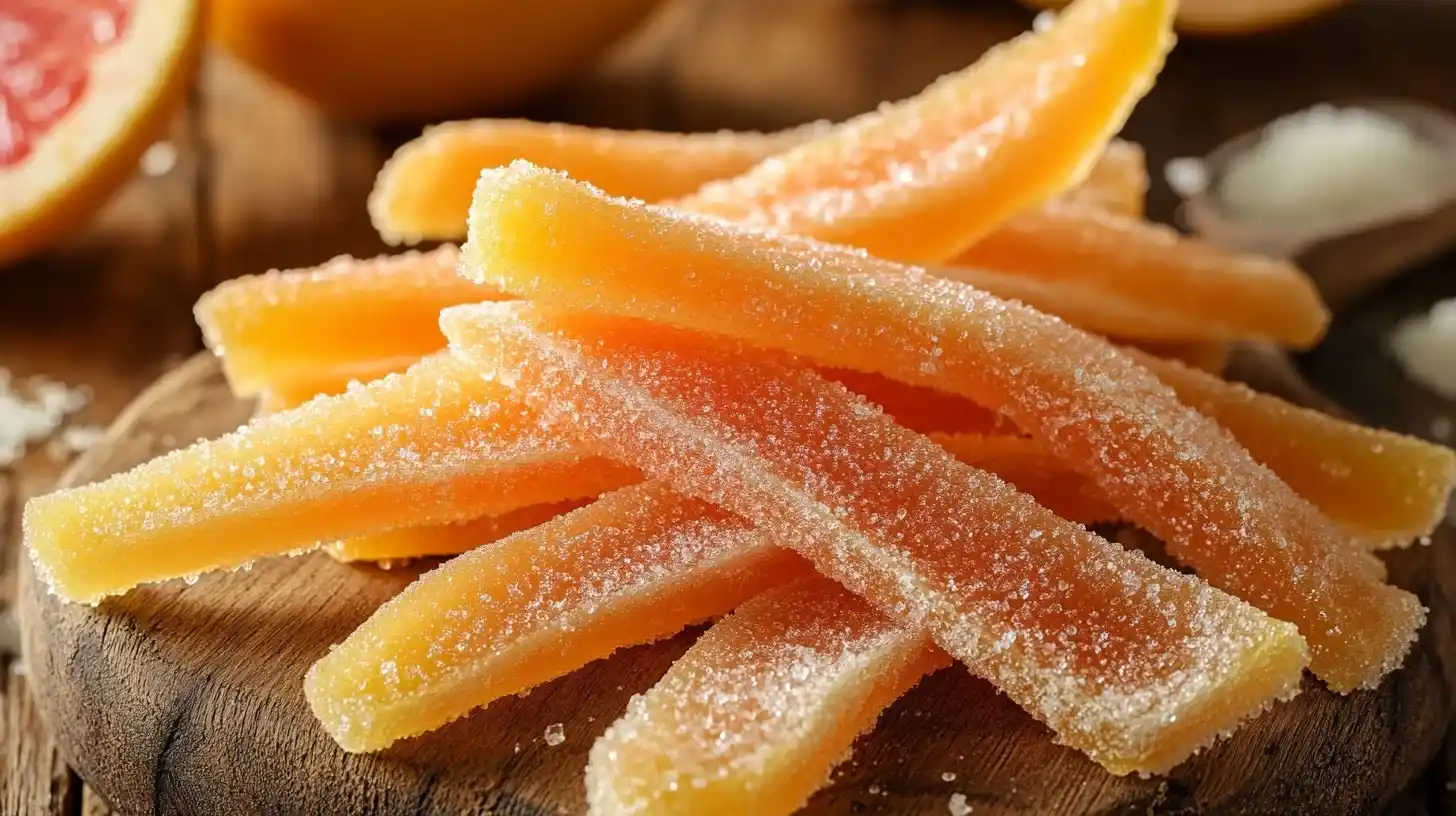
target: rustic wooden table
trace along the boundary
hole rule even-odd
[[[106,423],[146,384],[200,347],[189,305],[217,280],[277,267],[311,265],[339,253],[371,254],[385,250],[368,225],[363,202],[379,163],[408,131],[386,134],[324,121],[302,105],[221,58],[210,59],[190,103],[169,136],[177,161],[154,175],[141,174],[63,249],[0,274],[0,363],[20,377],[43,374],[94,392],[80,421]],[[988,46],[1026,28],[1031,14],[1006,0],[975,2],[851,2],[847,0],[682,0],[581,83],[520,114],[600,125],[695,130],[727,127],[769,129],[817,118],[842,118],[915,91],[936,75],[963,66]],[[1134,116],[1125,134],[1146,146],[1154,174],[1168,158],[1201,152],[1278,114],[1322,100],[1383,96],[1410,97],[1456,110],[1456,3],[1439,0],[1366,0],[1295,31],[1236,41],[1187,41],[1174,54],[1157,88]],[[4,743],[0,814],[102,814],[111,811],[59,757],[26,690],[24,668],[10,651],[1,655],[0,736]],[[26,499],[48,489],[63,466],[39,450],[0,474],[0,609],[8,609],[14,596],[13,566],[21,548],[18,512]],[[1397,800],[1400,813],[1446,812],[1456,751],[1449,751],[1418,785]],[[1171,218],[1173,194],[1156,182],[1149,202],[1153,218]],[[0,617],[0,650],[14,646],[13,621]]]

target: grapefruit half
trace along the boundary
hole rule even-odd
[[[0,267],[42,249],[88,217],[131,175],[142,152],[166,127],[170,116],[183,100],[201,49],[198,0],[0,0]]]

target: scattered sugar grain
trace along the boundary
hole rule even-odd
[[[1208,172],[1206,164],[1198,157],[1181,157],[1170,160],[1164,167],[1164,176],[1170,187],[1179,195],[1185,198],[1191,198],[1202,194],[1208,187]]]
[[[34,378],[22,384],[16,383],[8,369],[0,368],[0,467],[11,465],[20,459],[29,445],[50,438],[60,428],[66,417],[81,409],[89,400],[89,391],[83,388],[72,388],[61,383],[41,377]]]
[[[1456,430],[1451,419],[1444,417],[1437,417],[1431,422],[1430,431],[1431,436],[1437,441],[1442,442],[1447,442],[1453,437],[1453,430]]]
[[[966,816],[972,812],[974,808],[967,801],[967,796],[963,793],[958,792],[951,795],[948,805],[948,809],[952,816]]]
[[[955,781],[957,777],[956,773],[947,771],[942,774],[941,777],[944,782],[951,782]]]
[[[155,178],[164,176],[173,170],[176,166],[178,155],[176,147],[169,141],[164,140],[151,144],[144,153],[139,161],[140,169],[144,175]]]

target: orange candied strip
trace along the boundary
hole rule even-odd
[[[456,555],[499,540],[515,533],[538,526],[588,503],[587,498],[524,507],[498,515],[487,516],[467,521],[426,526],[396,528],[330,543],[324,547],[330,555],[341,561],[389,561],[422,557]]]
[[[723,132],[692,134],[614,130],[520,120],[487,119],[446,123],[426,128],[422,135],[401,147],[381,170],[368,203],[374,227],[390,243],[415,243],[426,239],[455,240],[462,238],[474,184],[480,171],[521,159],[562,171],[616,194],[655,202],[687,194],[708,182],[740,174],[765,158],[825,133],[831,125],[822,122],[772,134]]]
[[[522,165],[481,174],[461,273],[555,308],[603,311],[742,339],[762,347],[783,349],[820,365],[874,372],[963,396],[1003,415],[1100,488],[1124,516],[1166,542],[1170,553],[1214,584],[1297,626],[1310,643],[1312,669],[1338,691],[1371,685],[1399,663],[1425,615],[1415,596],[1377,581],[1378,559],[1349,547],[1346,533],[1253,459],[1215,423],[1179,403],[1173,391],[1109,343],[1032,309],[847,248],[606,197],[563,176]]]
[[[1157,341],[1262,340],[1303,348],[1316,344],[1328,325],[1329,314],[1310,278],[1286,261],[1234,254],[1180,235],[1171,229],[1090,206],[1056,202],[1021,213],[934,273],[1019,299],[1092,331],[1115,336]],[[1009,283],[992,285],[982,279],[989,274],[1009,278]],[[1023,286],[1021,295],[1007,286]]]
[[[498,291],[462,280],[454,271],[458,251],[448,245],[427,253],[415,252],[366,260],[339,258],[313,269],[274,272],[225,282],[204,296],[196,306],[196,316],[209,347],[220,356],[234,392],[246,397],[299,380],[312,381],[322,372],[343,379],[369,379],[380,370],[403,370],[421,357],[445,346],[438,328],[438,312],[447,306],[502,298]]]
[[[446,310],[441,323],[454,349],[497,376],[511,377],[550,422],[683,491],[734,511],[905,626],[928,629],[939,645],[988,679],[1072,745],[1116,773],[1165,771],[1269,703],[1296,690],[1306,651],[1296,630],[1194,578],[1172,572],[1064,520],[993,476],[960,463],[928,439],[906,430],[843,386],[735,344],[711,345],[700,337],[658,325],[590,315],[546,317],[526,304],[485,304]]]
[[[809,578],[778,588],[752,600],[708,630],[649,691],[632,699],[625,714],[593,745],[586,773],[588,807],[591,813],[675,814],[704,813],[773,815],[794,813],[828,780],[832,768],[850,755],[855,738],[873,727],[883,709],[934,670],[949,664],[949,657],[922,635],[897,627],[852,594],[823,578]]]
[[[1115,522],[1123,517],[1099,488],[1055,458],[1033,439],[1012,435],[986,435],[973,433],[947,434],[935,433],[931,438],[962,462],[994,474],[1036,499],[1041,504],[1067,520],[1086,525]]]
[[[1379,546],[1398,546],[1431,533],[1444,517],[1456,478],[1456,452],[1416,438],[1347,422],[1170,361],[1133,351],[1134,357],[1178,393],[1179,399],[1223,425],[1259,461],[1339,523]]]
[[[747,522],[698,500],[682,497],[663,487],[650,484],[626,488],[550,522],[456,557],[408,587],[311,668],[304,683],[309,705],[332,737],[349,752],[373,751],[440,726],[505,695],[523,692],[622,648],[670,636],[692,623],[721,615],[760,592],[810,572],[801,558],[775,546]]]
[[[600,458],[586,457],[540,430],[537,417],[508,387],[480,379],[446,354],[425,360],[410,370],[336,397],[317,400],[295,410],[267,416],[231,434],[162,456],[103,482],[50,494],[30,501],[24,513],[25,538],[39,573],[57,594],[70,600],[95,601],[142,584],[238,566],[260,557],[295,552],[331,540],[399,527],[465,520],[547,502],[594,495],[637,480],[635,470]]]
[[[995,48],[970,67],[940,79],[917,96],[854,119],[825,135],[770,159],[735,179],[713,183],[676,203],[682,208],[862,248],[879,257],[935,263],[953,258],[1016,212],[1050,199],[1077,185],[1155,77],[1172,42],[1171,24],[1175,3],[1170,0],[1077,0],[1047,31],[1029,33]]]
[[[427,239],[455,241],[464,238],[471,195],[480,171],[521,159],[564,172],[613,194],[652,202],[689,195],[707,183],[742,174],[764,159],[830,133],[833,126],[821,122],[771,134],[732,132],[688,134],[645,131],[624,131],[518,120],[483,119],[434,125],[400,148],[381,170],[368,203],[374,227],[390,243],[414,243]],[[1114,139],[1082,185],[1068,194],[1071,199],[1133,216],[1140,216],[1149,182],[1141,147]]]

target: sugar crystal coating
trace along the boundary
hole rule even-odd
[[[1034,440],[1016,435],[948,434],[931,434],[931,439],[964,463],[995,474],[1033,497],[1041,504],[1067,520],[1087,525],[1120,521],[1121,515],[1098,487],[1059,461]]]
[[[1080,0],[1047,32],[1029,33],[991,50],[972,66],[946,76],[912,98],[854,119],[827,135],[765,161],[746,174],[706,187],[677,204],[686,209],[864,248],[881,257],[922,262],[948,261],[1015,212],[1054,197],[1081,181],[1112,134],[1119,130],[1135,102],[1149,89],[1172,42],[1171,25],[1175,3],[1162,0]]]
[[[1258,460],[1333,519],[1370,542],[1405,544],[1433,531],[1442,519],[1456,480],[1456,452],[1413,437],[1351,423],[1218,378],[1177,363],[1132,351],[1136,359],[1177,392],[1182,401],[1220,423]]]
[[[827,780],[832,767],[848,757],[855,737],[872,728],[882,709],[933,670],[949,663],[949,657],[923,636],[900,628],[835,583],[818,577],[801,580],[750,601],[706,632],[651,690],[632,699],[625,714],[593,745],[587,770],[587,794],[590,813],[609,814],[734,813],[767,815],[793,813]]]
[[[688,194],[706,182],[739,174],[763,159],[825,133],[832,126],[819,122],[775,133],[718,132],[693,134],[618,130],[509,119],[484,119],[446,123],[426,128],[421,136],[403,145],[382,168],[368,202],[372,223],[389,243],[416,242],[422,239],[457,240],[463,238],[474,181],[481,170],[520,159],[567,172],[617,194],[656,201]]]
[[[449,355],[426,359],[409,371],[297,409],[264,417],[230,434],[169,453],[102,482],[42,496],[28,503],[24,515],[25,539],[38,572],[56,593],[71,600],[93,601],[143,583],[180,577],[313,547],[317,543],[396,527],[466,520],[540,503],[593,495],[637,480],[634,469],[582,454],[539,428],[537,417],[508,387],[473,376]]]
[[[525,691],[623,647],[670,636],[691,623],[720,615],[759,592],[809,572],[801,558],[779,548],[750,524],[727,512],[651,483],[612,492],[589,506],[458,557],[422,577],[379,610],[309,671],[304,688],[312,710],[337,742],[349,752],[371,751],[442,725],[500,697]]]
[[[990,474],[966,466],[928,439],[902,428],[845,388],[773,355],[652,324],[598,316],[545,314],[525,304],[485,304],[446,310],[441,321],[454,350],[512,382],[542,410],[542,422],[700,498],[733,509],[908,629],[929,631],[940,645],[1052,728],[1060,738],[1115,772],[1164,770],[1268,703],[1295,690],[1305,657],[1304,643],[1291,625],[1276,620],[1190,576],[1175,573],[1067,522]]]
[[[1204,340],[1265,340],[1308,348],[1320,339],[1330,318],[1313,282],[1290,262],[1235,254],[1138,219],[1075,203],[1053,202],[1045,207],[1024,211],[962,253],[949,265],[927,271],[1025,302],[1088,330],[1124,338],[1169,341]]]
[[[1374,684],[1399,664],[1425,617],[1416,597],[1378,581],[1378,561],[1348,545],[1346,533],[1256,461],[1214,422],[1181,404],[1172,390],[1110,343],[1025,306],[854,250],[608,197],[561,176],[521,164],[482,174],[460,270],[554,308],[595,310],[723,335],[800,355],[817,364],[869,371],[964,396],[1006,416],[1061,460],[1084,473],[1124,515],[1165,541],[1171,554],[1210,582],[1299,627],[1311,647],[1311,668],[1333,688],[1343,691]]]

